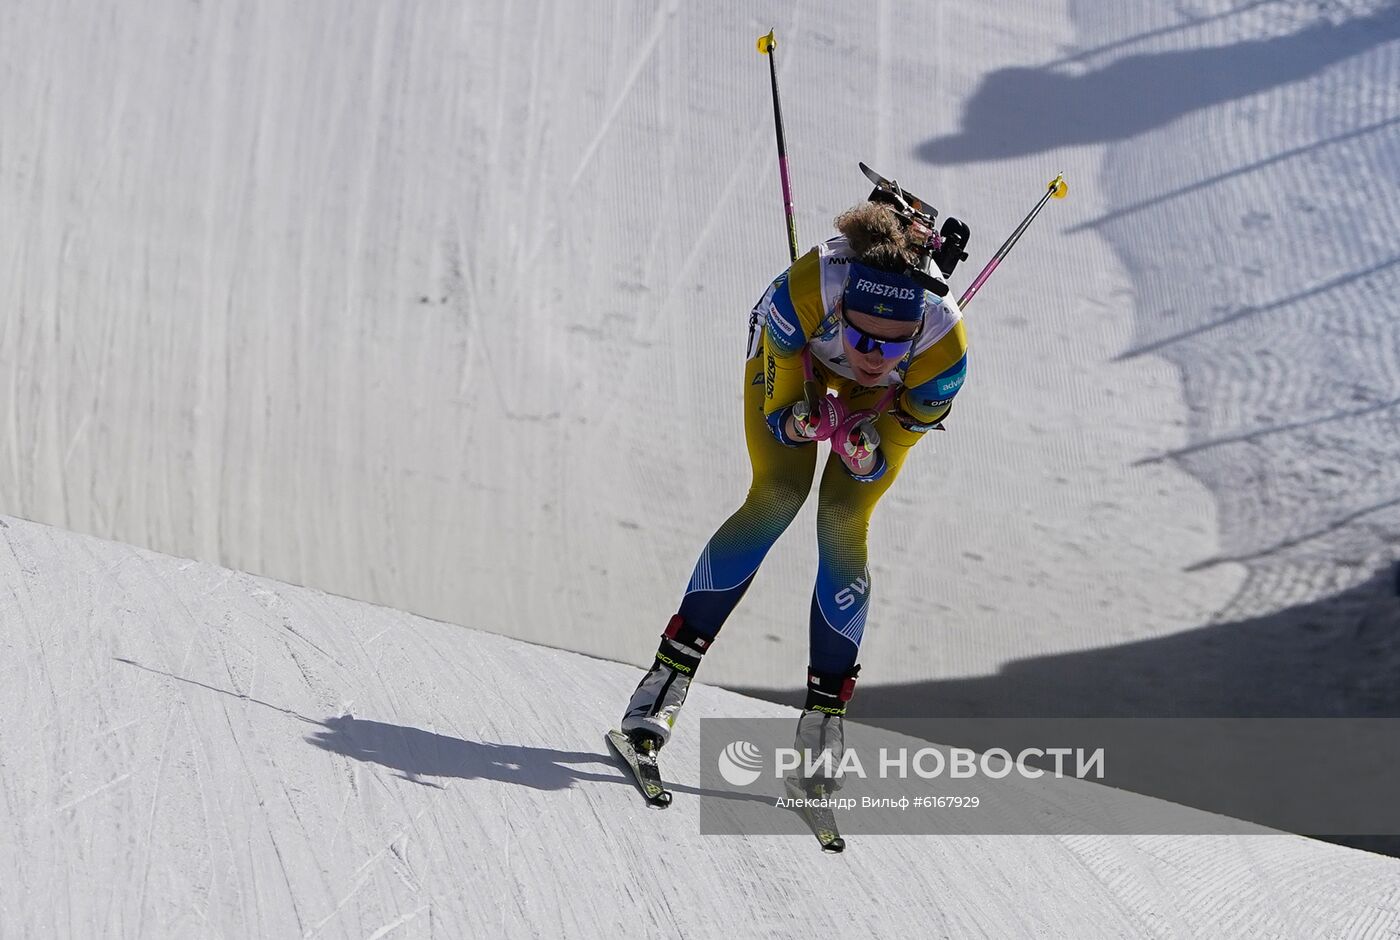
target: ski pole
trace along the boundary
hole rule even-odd
[[[775,30],[771,29],[768,33],[759,37],[757,41],[757,52],[768,56],[779,168],[783,195],[790,261],[795,262],[798,256],[798,244],[795,223],[794,207],[787,164],[787,154],[778,87],[774,51],[776,47]],[[803,360],[805,376],[804,393],[809,409],[815,411],[820,396],[825,394],[816,381],[809,349],[803,349]]]
[[[768,56],[770,68],[770,74],[780,175],[782,187],[791,261],[796,261],[798,254],[798,245],[792,196],[787,164],[787,154],[777,81],[774,51],[776,44],[773,30],[757,39],[757,51]]]
[[[1049,183],[1046,192],[1034,207],[997,251],[959,300],[958,307],[964,310],[1002,260],[1007,256],[1027,228],[1051,197],[1059,199],[1067,195],[1068,188],[1062,173]]]

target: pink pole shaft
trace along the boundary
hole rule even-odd
[[[999,264],[1000,259],[994,258],[982,271],[959,300],[959,307],[962,307],[969,303]]]

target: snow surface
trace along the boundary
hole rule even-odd
[[[962,288],[1060,169],[1070,178],[1071,199],[1052,204],[970,309],[971,375],[949,432],[925,443],[875,519],[870,556],[875,600],[862,658],[867,686],[991,675],[1008,664],[1179,633],[1208,622],[1242,584],[1241,564],[1190,567],[1224,552],[1212,494],[1158,453],[1190,444],[1178,372],[1158,356],[1119,357],[1132,341],[1132,282],[1103,237],[1063,232],[1118,206],[1098,180],[1104,145],[1070,141],[1047,150],[1020,133],[1020,107],[973,114],[1035,151],[1008,159],[931,163],[918,152],[932,136],[959,128],[985,80],[1079,42],[1070,9],[1040,4],[747,4],[741,17],[723,6],[340,2],[203,4],[161,0],[94,13],[88,1],[4,4],[0,168],[3,334],[0,338],[0,492],[9,513],[619,661],[644,662],[706,539],[742,498],[749,476],[740,423],[741,363],[748,307],[787,261],[765,65],[754,37],[775,26],[802,243],[827,237],[832,217],[869,192],[855,165],[862,159],[973,222],[972,255],[954,284]],[[705,667],[707,681],[779,694],[802,685],[815,550],[810,510],[780,543]]]
[[[1162,445],[1149,459],[1172,460],[1210,487],[1219,508],[1220,549],[1199,565],[1245,563],[1249,580],[1217,619],[1251,618],[1332,598],[1333,624],[1359,619],[1336,610],[1352,596],[1374,593],[1373,578],[1382,571],[1380,590],[1393,599],[1399,588],[1389,568],[1400,555],[1400,411],[1400,263],[1395,235],[1400,219],[1400,5],[1374,0],[1349,2],[1211,5],[1223,15],[1175,22],[1160,5],[1137,16],[1133,32],[1175,27],[1171,37],[1104,54],[1086,50],[1068,93],[1086,105],[1125,95],[1157,102],[1149,111],[1162,129],[1131,136],[1113,122],[1070,121],[1082,133],[1109,130],[1102,177],[1111,211],[1075,220],[1075,229],[1107,236],[1138,287],[1132,339],[1119,353],[1126,360],[1159,355],[1179,369],[1189,411],[1184,445]],[[1092,25],[1097,4],[1075,2],[1088,46],[1119,36]]]
[[[790,934],[794,920],[953,936],[1381,936],[1398,931],[1394,861],[1290,837],[879,838],[838,860],[808,855],[809,840],[697,837],[690,800],[697,742],[682,732],[667,750],[682,795],[664,818],[645,811],[603,753],[599,728],[616,717],[705,540],[746,489],[738,388],[747,308],[786,262],[761,33],[775,26],[801,240],[812,244],[864,190],[861,159],[973,225],[964,286],[1058,170],[1071,181],[970,308],[971,374],[948,433],[923,443],[876,516],[870,543],[875,595],[856,710],[1265,715],[1400,715],[1400,625],[1391,566],[1400,555],[1400,301],[1394,232],[1400,229],[1400,11],[1381,0],[1080,0],[949,3],[560,4],[556,3],[0,0],[0,506],[6,514],[0,673],[0,935],[533,935],[537,933]],[[778,715],[802,682],[815,533],[810,509],[783,539],[707,661],[686,715]]]
[[[667,811],[649,810],[604,750],[599,721],[639,670],[11,518],[0,519],[1,661],[0,706],[0,935],[19,936],[480,936],[792,936],[795,924],[826,924],[872,936],[970,937],[1385,937],[1400,931],[1400,861],[1289,835],[1227,836],[854,837],[843,856],[823,855],[810,835],[749,837],[698,834],[696,736],[678,735],[665,753],[677,800]],[[793,710],[703,685],[693,690],[685,718],[797,715]],[[1060,814],[1066,807],[1047,801],[1039,812]]]

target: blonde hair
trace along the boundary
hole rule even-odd
[[[885,270],[899,271],[907,267],[919,268],[922,264],[920,254],[910,239],[906,224],[889,205],[868,201],[859,204],[837,216],[834,222],[836,229],[846,237],[859,261]]]

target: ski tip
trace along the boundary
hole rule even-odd
[[[774,30],[770,29],[768,33],[759,37],[757,41],[757,51],[761,54],[771,54],[775,48],[776,44],[774,34]]]
[[[828,839],[822,839],[822,845],[823,851],[834,854],[842,853],[846,846],[845,839],[838,835]]]

